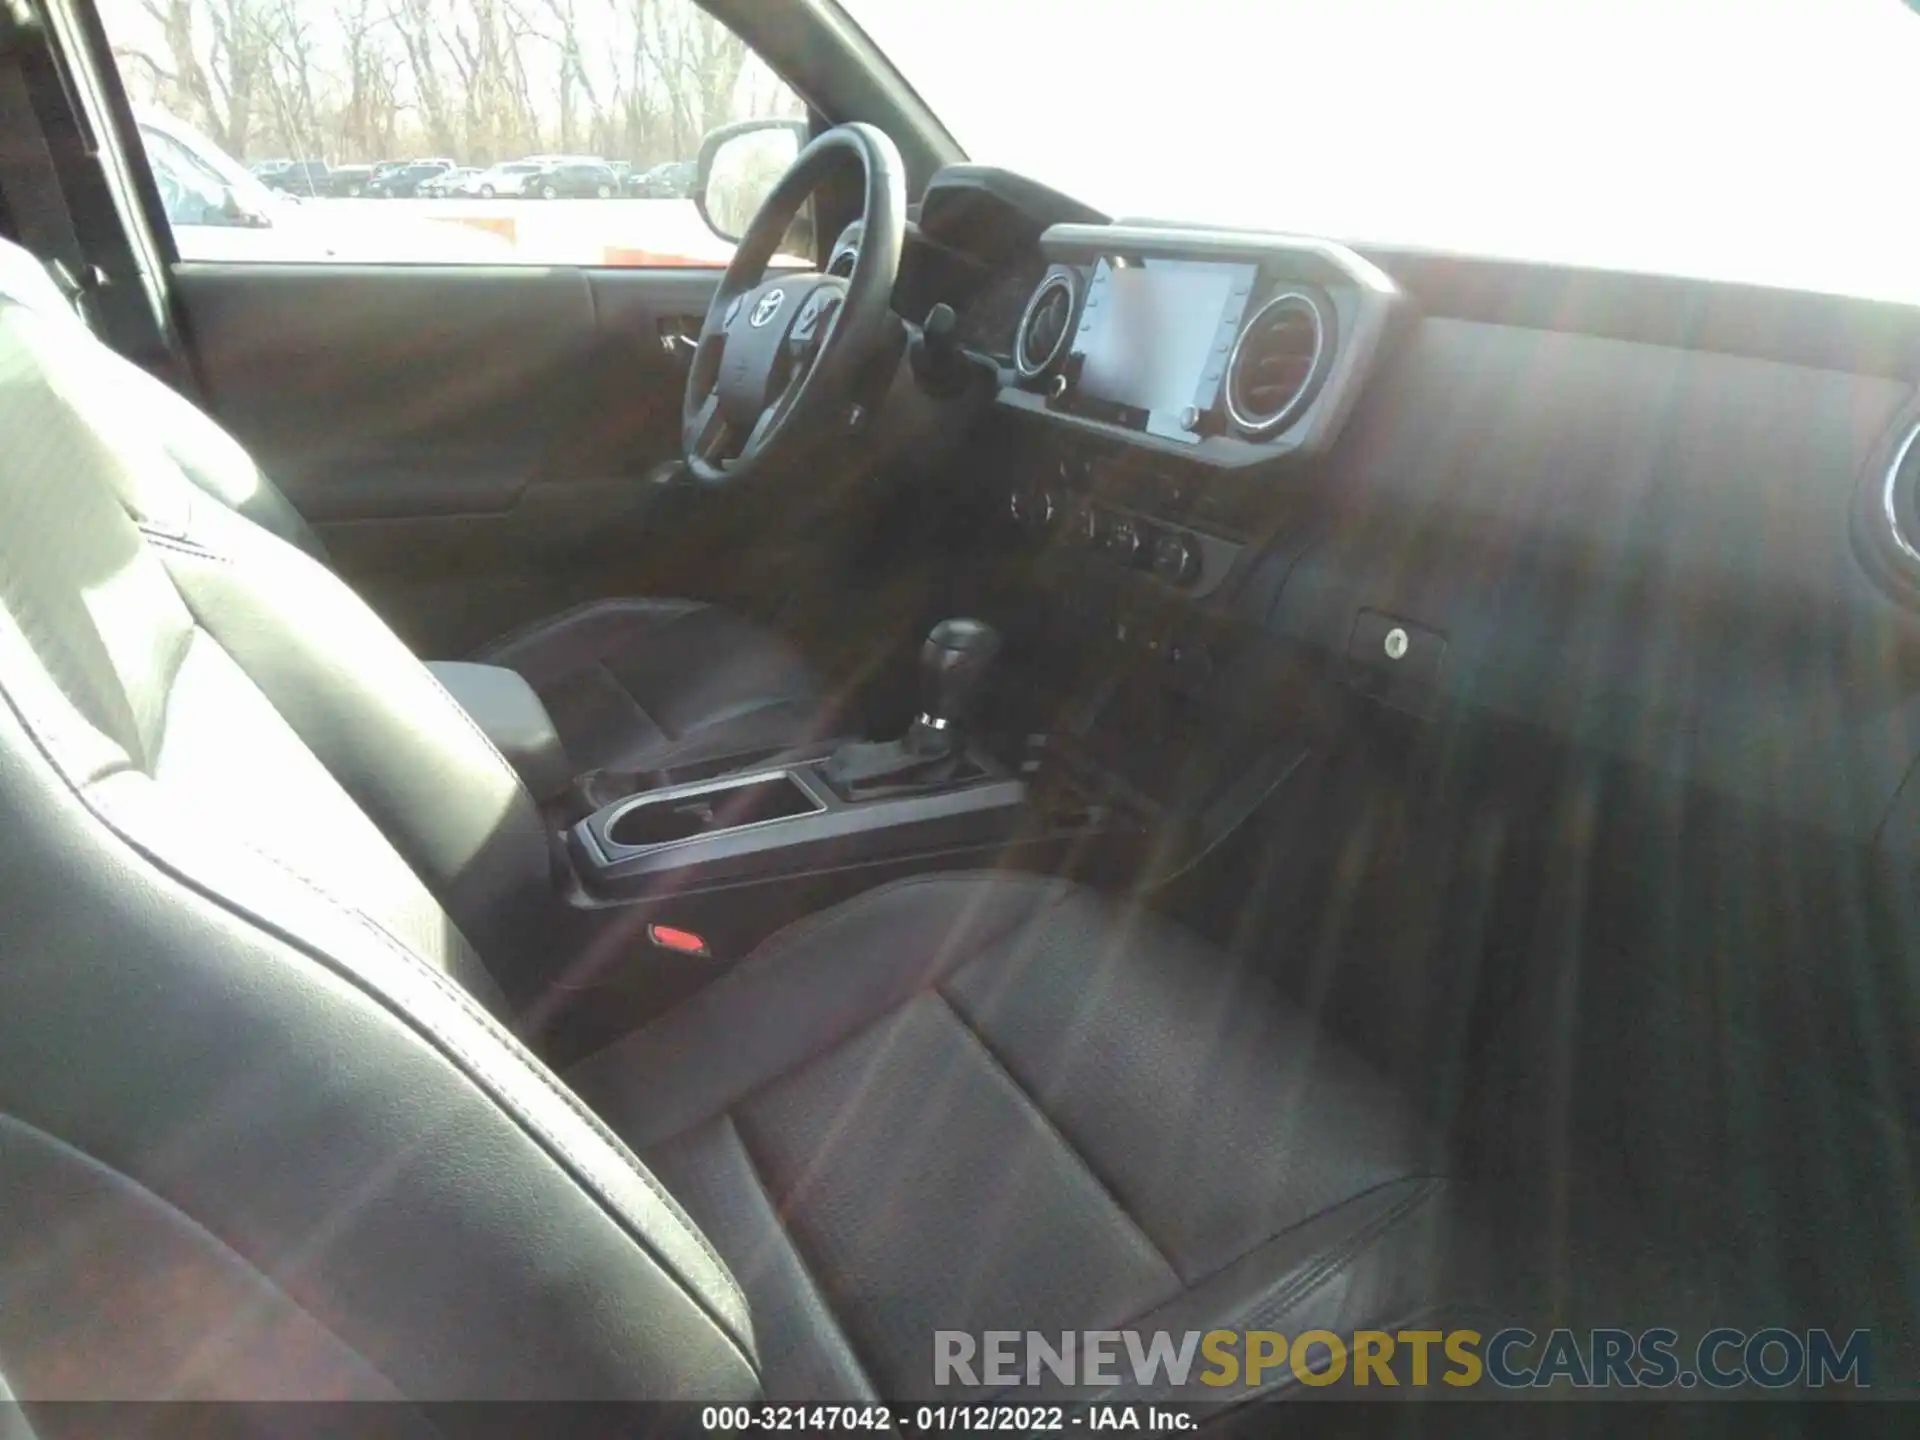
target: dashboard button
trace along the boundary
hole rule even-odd
[[[1104,546],[1109,555],[1124,564],[1133,564],[1140,557],[1143,547],[1143,540],[1138,526],[1130,518],[1120,517],[1114,520],[1106,530]]]
[[[1428,714],[1438,697],[1438,681],[1447,644],[1444,635],[1401,617],[1374,610],[1359,610],[1348,638],[1347,661],[1349,682],[1362,692],[1393,707],[1418,715]]]
[[[1008,514],[1016,525],[1031,532],[1040,532],[1049,528],[1057,516],[1057,502],[1052,491],[1044,486],[1024,486],[1017,486],[1009,493]]]
[[[1181,535],[1169,533],[1161,536],[1153,546],[1152,567],[1157,577],[1170,584],[1183,586],[1191,583],[1197,577],[1201,561],[1194,547]]]

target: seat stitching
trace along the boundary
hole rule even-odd
[[[473,1000],[472,996],[430,965],[369,916],[336,897],[324,887],[272,855],[241,841],[245,848],[302,885],[402,957],[412,972],[436,988],[482,1029],[499,1042],[506,1056],[556,1097],[621,1159],[630,1161],[630,1169],[666,1208],[668,1216],[688,1232],[714,1266],[744,1313],[751,1315],[743,1292],[707,1238],[624,1143],[525,1053],[521,1043]],[[503,1107],[515,1111],[524,1126],[555,1149],[595,1185],[612,1194],[601,1168],[579,1156],[563,1139],[537,1123],[501,1092],[502,1086],[488,1086]],[[487,1066],[444,1027],[402,1006],[404,1015],[422,1024],[462,1059],[477,1080],[487,1074]],[[617,1216],[618,1206],[608,1206]]]
[[[1122,1202],[1113,1187],[1094,1167],[1088,1157],[1065,1136],[1037,1101],[1015,1077],[964,1014],[936,984],[926,992],[940,1003],[995,1071],[1001,1075],[1016,1094],[1034,1114],[1061,1149],[1074,1160],[1116,1210],[1145,1242],[1180,1288],[1187,1287],[1185,1278],[1166,1252],[1139,1220]]]
[[[1396,1226],[1445,1183],[1436,1177],[1412,1177],[1416,1188],[1374,1221],[1355,1230],[1343,1244],[1333,1247],[1271,1292],[1264,1292],[1231,1311],[1231,1323],[1222,1320],[1220,1328],[1246,1328],[1246,1321],[1260,1310],[1276,1303],[1286,1305],[1319,1284],[1325,1276],[1349,1262],[1360,1250]],[[1246,1251],[1183,1289],[1184,1295],[1246,1256],[1262,1244],[1386,1188],[1410,1183],[1406,1177],[1366,1188],[1258,1241]],[[1298,1384],[1289,1371],[1284,1371],[1273,1383],[1234,1399],[1236,1405],[1257,1396],[1269,1396]],[[1130,1316],[1119,1328],[1134,1328],[1180,1295],[1158,1302]],[[1166,1393],[1167,1387],[1154,1385],[1147,1393]]]
[[[1370,1224],[1363,1225],[1349,1235],[1345,1243],[1331,1247],[1322,1253],[1292,1280],[1264,1297],[1264,1304],[1287,1303],[1314,1288],[1329,1275],[1345,1267],[1356,1255],[1393,1229],[1442,1188],[1443,1183],[1438,1177],[1415,1177],[1409,1194]],[[1271,1240],[1313,1220],[1329,1215],[1389,1185],[1409,1183],[1407,1178],[1375,1186],[1327,1207],[1293,1226],[1266,1238]]]
[[[1371,1223],[1356,1230],[1344,1244],[1325,1251],[1319,1260],[1274,1290],[1237,1309],[1235,1318],[1243,1322],[1260,1308],[1289,1304],[1318,1285],[1325,1277],[1346,1265],[1363,1249],[1396,1227],[1445,1184],[1439,1177],[1415,1177],[1417,1182],[1410,1194]],[[1389,1186],[1408,1183],[1405,1178],[1363,1190],[1257,1242],[1235,1260],[1240,1259],[1262,1244]],[[1272,1384],[1253,1394],[1268,1395],[1298,1386],[1289,1366]],[[1152,1307],[1131,1319],[1137,1321],[1152,1313]],[[1205,1279],[1228,1267],[1222,1265]]]
[[[467,710],[455,699],[429,667],[421,663],[419,668],[428,678],[435,691],[460,718],[498,765],[508,776],[523,799],[537,812],[539,807],[517,769],[508,762],[491,739]]]
[[[855,1369],[870,1391],[877,1394],[879,1389],[874,1383],[872,1368],[862,1360],[843,1321],[828,1302],[827,1292],[819,1283],[801,1248],[799,1239],[781,1219],[780,1208],[765,1180],[745,1134],[734,1119],[731,1110],[723,1110],[718,1117],[726,1126],[740,1148],[756,1190],[767,1203],[776,1227],[794,1257],[795,1262],[854,1363]]]
[[[400,1396],[407,1392],[383,1368],[288,1290],[281,1280],[170,1198],[137,1176],[101,1158],[91,1150],[45,1130],[12,1111],[0,1110],[0,1120],[28,1132],[55,1149],[75,1156],[84,1165],[105,1173],[112,1184],[123,1185],[149,1197],[165,1210],[169,1220],[206,1241],[218,1253],[237,1263],[258,1285],[278,1298]]]
[[[66,758],[41,727],[22,711],[11,693],[0,685],[0,701],[16,714],[34,745],[97,820],[148,863],[257,929],[293,944],[439,1042],[466,1064],[470,1077],[533,1139],[548,1145],[602,1192],[594,1197],[604,1211],[656,1259],[743,1354],[752,1354],[698,1289],[680,1277],[677,1268],[617,1203],[600,1167],[582,1160],[569,1144],[511,1100],[504,1085],[442,1026],[410,1010],[370,973],[214,888],[191,868],[145,844],[102,804],[93,783],[76,783]],[[534,1059],[521,1042],[481,1008],[471,996],[362,911],[336,898],[324,887],[271,854],[231,834],[228,841],[294,881],[400,957],[409,972],[428,981],[498,1042],[505,1055],[562,1101],[662,1203],[668,1218],[689,1234],[716,1269],[723,1289],[738,1306],[751,1332],[751,1313],[743,1292],[711,1244],[626,1145]],[[107,773],[129,773],[126,766]]]
[[[419,665],[420,670],[426,674],[434,689],[481,744],[499,769],[505,773],[524,800],[537,811],[538,807],[518,772],[505,758],[473,718],[451,695],[427,666]],[[139,523],[138,528],[149,543],[189,558],[210,561],[236,569],[236,563],[230,556],[210,548],[191,536],[175,536],[156,530],[146,523]]]
[[[1287,1304],[1317,1286],[1327,1275],[1345,1266],[1356,1254],[1392,1229],[1445,1185],[1440,1177],[1399,1177],[1358,1191],[1259,1239],[1237,1255],[1194,1280],[1186,1289],[1194,1290],[1266,1244],[1386,1189],[1412,1184],[1410,1192],[1380,1216],[1350,1233],[1344,1240],[1319,1253],[1277,1287],[1240,1307],[1237,1313],[1243,1316],[1264,1305]],[[1131,1318],[1138,1320],[1159,1307],[1154,1306]]]
[[[193,558],[211,561],[232,567],[234,563],[230,557],[206,548],[189,537],[174,534],[156,529],[148,522],[136,522],[136,527],[148,543]]]

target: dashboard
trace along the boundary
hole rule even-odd
[[[1279,646],[1370,701],[1426,721],[1454,712],[1528,725],[1826,828],[1870,834],[1919,751],[1908,727],[1881,736],[1879,716],[1920,705],[1879,668],[1852,689],[1817,680],[1836,654],[1900,654],[1920,666],[1920,390],[1920,311],[1875,302],[1344,245],[1318,238],[1108,220],[1034,182],[983,167],[953,166],[936,177],[914,215],[895,307],[916,324],[936,302],[953,306],[962,343],[995,364],[999,382],[966,455],[971,494],[992,517],[975,570],[1013,576],[1005,629],[1034,638],[1039,672],[1113,674],[1116,660],[1167,689],[1230,705],[1237,687],[1217,679],[1236,645]],[[1754,714],[1777,716],[1795,780],[1744,765]],[[1865,766],[1872,775],[1845,793],[1814,778]],[[1672,672],[1715,682],[1681,704],[1672,693]],[[1817,711],[1834,694],[1847,696],[1844,720]]]
[[[893,297],[895,312],[916,325],[939,303],[955,310],[957,342],[995,367],[987,493],[992,549],[1016,581],[1007,631],[1036,647],[1038,668],[1071,692],[1073,671],[1048,661],[1071,653],[1097,671],[1119,662],[1152,690],[1204,694],[1229,647],[1221,632],[1237,585],[1285,519],[1290,493],[1274,474],[1324,456],[1334,445],[1406,304],[1394,280],[1349,248],[1317,239],[1111,222],[1035,182],[987,167],[955,166],[939,174],[910,218]],[[858,223],[836,241],[831,266],[846,274],[858,253]]]
[[[1074,547],[1160,591],[1196,600],[1216,593],[1253,539],[1271,529],[1277,498],[1268,470],[1321,457],[1332,448],[1406,302],[1392,278],[1347,247],[1323,240],[1154,225],[1115,225],[1035,182],[985,167],[957,166],[941,173],[911,217],[893,299],[897,313],[916,324],[941,302],[954,308],[959,345],[994,364],[1001,379],[993,405],[1011,438],[1001,517],[1028,547]],[[837,240],[830,268],[849,272],[859,246],[858,222]]]
[[[1913,1019],[1912,946],[1867,918],[1876,879],[1911,917],[1920,848],[1920,308],[1703,281],[1097,219],[1006,203],[998,182],[966,204],[962,231],[923,209],[923,241],[975,256],[935,283],[999,381],[940,488],[977,509],[936,537],[944,605],[1001,627],[1018,731],[1055,737],[1204,836],[1248,824],[1234,876],[1339,952],[1343,986],[1396,994],[1419,964],[1537,965],[1543,997],[1608,995],[1595,1028],[1629,1035],[1701,1012],[1700,1045],[1845,1069],[1878,1106],[1892,1093],[1858,1056],[1880,1054],[1860,1021],[1862,989]],[[1309,855],[1315,884],[1275,883]],[[996,206],[1008,234],[979,242]]]

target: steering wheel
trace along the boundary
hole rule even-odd
[[[855,400],[866,368],[905,333],[890,304],[907,222],[903,166],[898,150],[884,131],[855,122],[830,129],[808,143],[767,197],[741,239],[701,326],[683,405],[683,444],[690,473],[705,484],[732,483],[785,467],[827,436],[857,430],[861,416]],[[824,176],[852,156],[864,169],[863,237],[852,274],[845,279],[820,273],[767,273],[769,264],[801,207]]]

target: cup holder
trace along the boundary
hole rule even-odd
[[[820,812],[825,807],[789,774],[782,772],[728,784],[641,798],[615,815],[605,828],[605,842],[618,848],[647,848]]]

